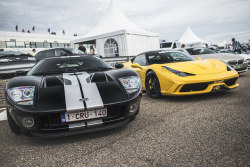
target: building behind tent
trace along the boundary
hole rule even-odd
[[[18,32],[14,32],[0,31],[0,49],[4,49],[6,51],[20,51],[26,53],[30,52],[34,48],[38,51],[50,48],[64,47],[63,48],[71,47],[71,41],[76,37],[70,36],[55,35],[47,34],[28,33]]]

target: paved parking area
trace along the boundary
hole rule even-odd
[[[22,135],[18,136],[11,133],[8,126],[7,121],[0,121],[0,162],[1,166],[103,166],[177,166],[242,166],[250,166],[250,71],[241,75],[239,80],[240,86],[236,89],[230,91],[204,95],[181,97],[165,97],[158,100],[149,98],[146,94],[142,99],[141,110],[134,122],[130,123],[127,127],[98,133],[53,139],[43,139],[29,138]]]

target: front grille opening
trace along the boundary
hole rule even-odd
[[[235,60],[231,60],[233,61],[229,61],[228,64],[231,65],[236,65],[237,63],[237,61]]]
[[[227,86],[230,86],[235,85],[238,78],[238,77],[230,79],[224,81]]]
[[[49,114],[40,116],[40,125],[42,129],[57,129],[69,127],[68,126],[69,123],[62,123],[61,120],[61,113],[56,113],[54,114]],[[102,118],[105,124],[105,121],[110,121],[115,120],[121,118],[127,117],[129,113],[129,105],[127,104],[123,105],[119,105],[107,106],[107,108],[108,114],[107,112],[107,117]]]
[[[182,87],[180,91],[181,92],[190,92],[197,91],[201,91],[206,89],[210,83],[197,83],[193,84],[187,84]]]
[[[238,64],[243,64],[244,60],[245,59],[240,59],[239,61],[238,59]]]

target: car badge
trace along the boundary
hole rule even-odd
[[[79,101],[84,102],[88,100],[88,98],[81,98],[83,99],[79,99]]]

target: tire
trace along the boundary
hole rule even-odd
[[[8,121],[9,126],[12,132],[16,134],[20,134],[21,132],[20,128],[14,121],[12,117],[9,112],[10,111],[7,111],[7,115]]]
[[[151,98],[155,98],[156,99],[161,97],[161,90],[159,81],[157,75],[156,76],[155,72],[151,71],[147,73],[145,81],[146,92],[148,93]]]

